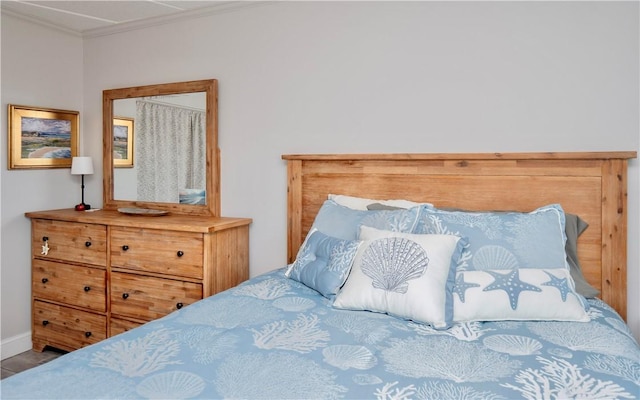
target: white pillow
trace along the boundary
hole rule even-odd
[[[379,200],[343,195],[329,194],[328,199],[332,200],[341,205],[356,210],[368,210],[367,206],[374,203],[378,203],[389,206],[408,209],[423,204],[403,199],[383,200]]]
[[[522,268],[524,269],[469,271],[457,271],[454,292],[454,322],[514,320],[571,321],[588,322],[590,319],[586,311],[588,305],[579,294],[575,293],[575,286],[568,269],[546,269]]]
[[[418,322],[427,323],[438,329],[444,329],[450,326],[453,316],[453,305],[452,292],[455,274],[455,266],[466,243],[465,239],[451,235],[422,235],[385,231],[363,226],[360,229],[360,238],[363,242],[357,252],[349,277],[335,299],[333,306],[337,308],[355,310],[364,310],[384,313]]]

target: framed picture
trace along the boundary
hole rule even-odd
[[[8,169],[37,168],[67,168],[71,167],[72,158],[78,154],[79,135],[79,112],[75,111],[61,110],[14,105],[8,104]]]
[[[113,118],[113,135],[114,141],[113,143],[114,167],[133,167],[133,155],[134,121],[132,118],[118,117]]]

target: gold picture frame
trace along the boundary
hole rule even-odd
[[[46,168],[71,168],[72,157],[78,156],[79,140],[79,112],[75,111],[16,105],[8,104],[8,169]]]
[[[121,168],[129,168],[133,167],[133,158],[134,154],[133,150],[134,136],[134,118],[118,117],[114,117],[113,122],[113,153],[114,157],[113,162],[114,167]]]

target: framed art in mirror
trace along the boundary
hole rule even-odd
[[[220,216],[219,152],[217,142],[217,79],[191,81],[103,90],[103,208],[109,210],[134,207],[166,211],[175,214]],[[130,168],[115,168],[123,165]],[[127,138],[125,146],[124,130]]]
[[[113,141],[114,167],[118,168],[127,167],[133,167],[133,163],[134,123],[134,118],[118,117],[113,118]]]
[[[79,134],[79,111],[74,111],[15,105],[8,104],[8,169],[37,168],[69,168],[73,157],[78,154]]]

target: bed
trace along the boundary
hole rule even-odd
[[[152,322],[1,381],[2,398],[175,398],[470,399],[609,398],[632,399],[640,397],[640,348],[626,325],[626,192],[627,160],[636,156],[635,152],[577,153],[285,155],[288,179],[288,262],[231,289],[198,302]],[[497,226],[510,234],[488,235]]]

